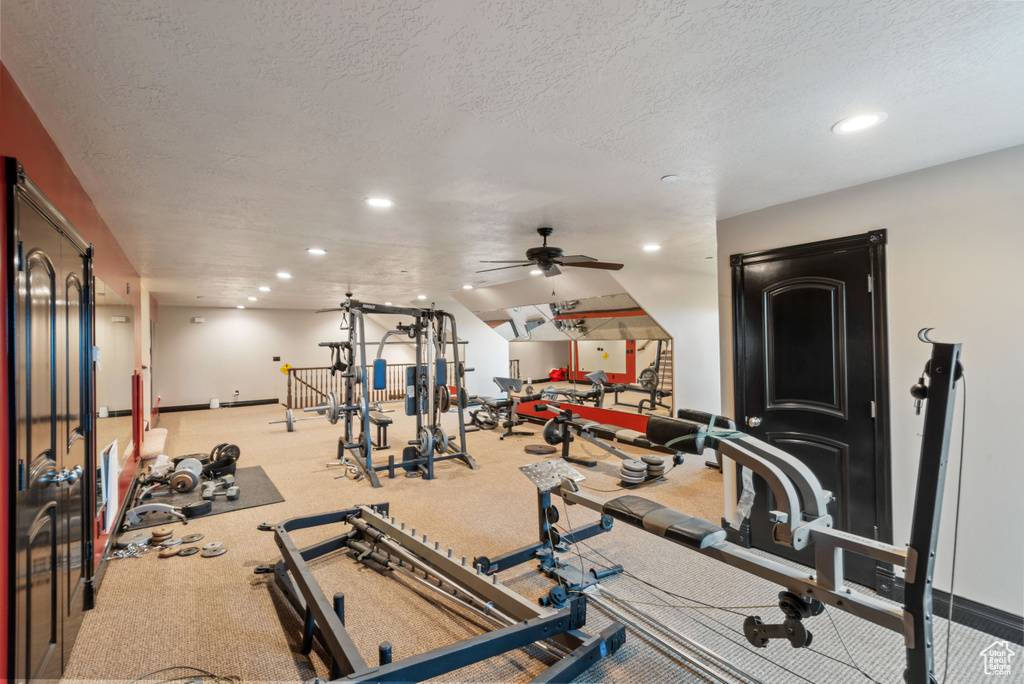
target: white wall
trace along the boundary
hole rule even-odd
[[[895,543],[902,546],[909,538],[922,418],[915,416],[908,390],[920,375],[930,350],[915,337],[921,327],[935,327],[932,339],[963,343],[963,363],[970,388],[955,594],[1020,615],[1024,601],[1024,542],[1020,504],[1024,483],[1024,459],[1014,433],[1020,412],[1016,396],[1024,384],[1020,348],[1024,327],[1018,300],[1024,284],[1020,259],[1024,252],[1024,145],[755,212],[718,222],[719,299],[722,367],[722,411],[729,413],[733,406],[730,255],[865,232],[878,228],[888,229],[887,264]],[[952,443],[935,586],[949,591],[954,509],[959,461],[959,418],[963,395],[957,398],[957,433]]]
[[[673,403],[675,408],[687,408],[714,412],[722,403],[720,378],[718,283],[714,274],[704,274],[666,268],[649,267],[645,269],[626,269],[616,272],[615,277],[644,310],[673,338],[674,361],[673,366]],[[637,373],[643,368],[637,364]]]
[[[339,330],[343,314],[269,309],[238,309],[161,306],[154,349],[154,378],[156,393],[162,397],[162,406],[208,403],[214,397],[222,403],[277,398],[284,402],[287,392],[287,376],[278,369],[285,363],[298,367],[320,367],[330,365],[329,350],[317,346],[319,342],[345,340],[348,333]],[[380,316],[380,322],[366,316],[366,336],[368,341],[379,341],[384,333],[381,323],[390,327],[400,319]],[[394,363],[409,363],[414,356],[409,345],[387,345],[384,357]],[[368,362],[376,353],[376,348],[367,347]],[[202,317],[206,322],[199,324],[190,322],[193,317]],[[241,391],[237,398],[232,396],[235,389]]]
[[[340,332],[341,313],[315,314],[309,311],[261,309],[237,309],[161,306],[154,349],[154,379],[156,391],[165,406],[207,403],[217,397],[221,403],[278,398],[283,401],[287,394],[286,375],[278,370],[285,362],[296,368],[329,366],[329,351],[317,346],[319,342],[347,340],[347,332]],[[469,394],[494,394],[491,377],[508,375],[508,343],[459,303],[448,297],[436,301],[437,307],[455,315],[459,337],[469,344],[459,346],[467,367],[475,367],[477,371],[467,374],[465,384]],[[411,322],[406,316],[365,316],[367,341],[379,341],[387,329],[393,329],[398,322]],[[387,345],[383,356],[391,363],[410,363],[415,358],[412,345]],[[368,362],[376,353],[376,346],[367,346]],[[190,323],[193,317],[205,318],[202,324]],[[241,391],[236,400],[232,394],[235,389]]]
[[[566,341],[514,341],[509,344],[509,354],[511,359],[518,359],[520,363],[520,375],[524,382],[531,380],[535,383],[546,382],[551,370],[555,368],[566,367],[569,362],[569,353],[570,343],[567,338]]]

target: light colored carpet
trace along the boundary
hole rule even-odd
[[[257,524],[361,504],[390,502],[392,515],[462,556],[492,555],[533,542],[536,534],[536,490],[517,467],[543,459],[523,453],[523,445],[541,443],[540,434],[499,440],[496,431],[469,434],[469,446],[481,469],[474,472],[457,460],[436,464],[436,480],[382,477],[384,488],[374,490],[365,482],[334,478],[340,471],[324,464],[335,459],[340,426],[321,421],[301,421],[292,434],[266,421],[283,417],[283,408],[263,406],[165,414],[160,422],[169,430],[165,452],[174,455],[204,451],[225,440],[241,447],[240,466],[261,465],[286,501],[173,526],[177,535],[198,531],[229,548],[224,556],[121,559],[110,561],[94,609],[87,614],[64,681],[128,681],[162,668],[185,664],[251,682],[296,682],[328,673],[329,665],[319,648],[309,658],[298,653],[300,622],[268,575],[253,575],[254,566],[279,560],[272,533],[256,531]],[[611,590],[642,605],[664,622],[732,660],[764,682],[870,682],[868,678],[840,663],[850,661],[829,619],[831,615],[853,657],[878,683],[901,683],[905,655],[900,637],[837,610],[810,620],[814,650],[796,650],[781,642],[756,650],[741,635],[743,615],[758,614],[773,623],[782,618],[775,604],[778,587],[616,522],[615,529],[579,547],[587,569],[612,559],[637,576],[679,595],[671,598],[625,575],[606,581]],[[313,562],[313,571],[327,595],[345,591],[347,626],[366,662],[375,662],[378,642],[391,641],[396,660],[485,631],[476,618],[467,619],[415,586],[337,554]],[[703,682],[675,657],[628,631],[625,647],[590,670],[578,681],[655,682]],[[703,467],[704,457],[691,457],[662,481],[637,494],[716,522],[721,516],[721,474]],[[445,681],[528,681],[551,662],[547,655],[531,647],[446,675]],[[985,681],[979,652],[994,640],[986,634],[954,625],[948,682]],[[541,596],[553,585],[527,563],[500,576],[501,582],[533,600]],[[586,471],[585,487],[608,499],[617,495],[618,459],[603,454],[597,467]],[[396,457],[413,432],[411,420],[396,410],[389,437]],[[598,518],[592,511],[563,507],[562,525],[581,526]],[[936,648],[940,681],[945,650],[945,621],[937,620]],[[303,545],[344,531],[324,528],[295,535]],[[717,606],[738,606],[736,613],[665,606],[693,605],[692,598]],[[610,620],[591,605],[586,630],[594,634]],[[455,434],[456,416],[445,416],[448,433]],[[172,672],[150,678],[154,682],[189,673]],[[584,456],[580,440],[572,455]]]

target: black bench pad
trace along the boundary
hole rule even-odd
[[[689,547],[697,549],[702,549],[724,541],[727,532],[720,526],[705,520],[676,511],[660,504],[637,496],[625,495],[608,501],[603,505],[602,512],[618,520]]]
[[[379,426],[384,426],[392,424],[393,420],[384,414],[377,411],[371,410],[368,414],[370,421]]]

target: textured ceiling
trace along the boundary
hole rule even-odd
[[[240,304],[262,284],[274,289],[257,306],[314,308],[339,303],[348,287],[365,299],[403,301],[521,277],[520,271],[474,275],[480,259],[515,259],[538,242],[535,227],[551,223],[556,246],[643,270],[651,263],[711,273],[716,219],[1024,142],[1024,2],[971,0],[809,1],[545,1],[273,0],[77,0],[65,3],[3,0],[1,56],[160,304]],[[861,135],[835,136],[828,127],[849,113],[887,110],[888,122]],[[370,195],[390,196],[397,206],[375,211],[362,202]],[[315,244],[330,252],[317,260],[303,251]],[[665,245],[658,254],[639,251],[648,240]],[[282,268],[296,275],[289,283],[273,277]],[[676,184],[658,181],[667,172],[680,176]]]

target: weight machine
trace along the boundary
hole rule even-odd
[[[466,429],[462,410],[469,401],[463,386],[465,365],[460,361],[456,322],[452,314],[440,310],[375,304],[357,301],[349,293],[339,309],[323,309],[316,313],[340,311],[346,316],[341,329],[349,331],[349,340],[339,342],[321,342],[320,346],[331,348],[333,370],[342,371],[343,398],[329,393],[327,407],[314,407],[306,411],[326,411],[329,422],[334,423],[344,417],[344,435],[339,439],[338,461],[344,463],[348,452],[360,472],[377,488],[382,486],[376,472],[387,470],[390,478],[396,477],[396,466],[410,473],[420,473],[424,479],[432,479],[434,462],[458,458],[475,471],[478,467],[466,448]],[[379,344],[377,358],[373,360],[372,389],[386,389],[386,361],[381,357],[384,343],[391,334],[403,334],[415,341],[416,364],[407,370],[406,414],[416,417],[416,440],[409,440],[399,463],[391,454],[386,465],[374,465],[371,454],[376,446],[370,436],[371,424],[376,424],[370,409],[369,395],[371,382],[367,361],[364,313],[410,316],[414,322],[388,332]],[[454,383],[458,404],[459,440],[450,439],[440,424],[440,415],[447,410],[451,400],[444,348],[451,343],[455,371]],[[358,436],[354,436],[353,425],[358,422],[360,428]]]
[[[663,341],[658,339],[654,365],[643,369],[639,375],[638,380],[640,387],[624,383],[606,384],[605,388],[614,392],[613,404],[637,408],[637,413],[642,413],[645,409],[653,412],[659,407],[671,410],[671,406],[664,404],[662,399],[673,396],[671,390],[665,390],[661,388],[663,378],[661,364]],[[648,397],[640,400],[637,404],[632,404],[618,400],[621,392],[634,392],[647,393]]]
[[[477,557],[473,563],[482,565],[487,573],[495,573],[534,558],[541,560],[541,571],[561,581],[546,597],[552,607],[563,607],[570,596],[584,594],[618,620],[626,619],[613,602],[615,594],[601,586],[599,580],[622,571],[621,565],[599,575],[562,562],[555,553],[569,551],[569,545],[609,530],[615,519],[782,586],[778,604],[786,619],[777,624],[765,624],[759,616],[748,616],[743,625],[744,636],[756,647],[766,647],[771,640],[786,640],[795,648],[810,646],[811,634],[803,622],[830,606],[903,635],[908,663],[903,676],[907,684],[935,684],[932,629],[932,583],[957,381],[961,376],[960,344],[932,343],[932,355],[924,370],[930,381],[926,387],[922,381],[911,390],[918,406],[927,399],[910,543],[902,548],[835,529],[826,506],[833,498],[804,463],[777,448],[741,432],[662,416],[653,431],[649,423],[647,439],[697,456],[712,448],[763,478],[771,488],[778,510],[769,511],[775,543],[795,549],[814,548],[815,568],[799,568],[773,560],[726,541],[726,531],[718,525],[632,494],[606,501],[580,490],[578,483],[586,478],[560,458],[519,468],[538,488],[539,541],[493,558]],[[844,559],[847,552],[906,568],[903,608],[845,586]],[[603,514],[600,522],[560,535],[553,527],[559,516],[551,501],[554,496]],[[686,656],[690,663],[716,681],[725,681],[708,663],[722,658],[682,637],[701,657]],[[562,423],[578,432],[570,414]],[[651,635],[642,625],[631,625],[639,632]],[[735,669],[719,662],[718,669]]]

